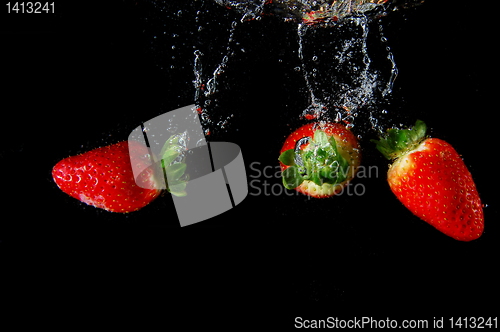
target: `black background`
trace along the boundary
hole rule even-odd
[[[394,13],[382,19],[399,71],[386,117],[380,120],[387,126],[398,124],[411,125],[419,117],[427,122],[431,135],[447,140],[461,153],[474,178],[485,207],[485,234],[475,242],[463,243],[444,236],[406,210],[391,193],[384,178],[387,164],[368,140],[376,136],[361,114],[354,129],[361,137],[364,165],[378,165],[379,176],[354,180],[366,189],[364,196],[341,196],[319,201],[282,191],[280,195],[254,195],[256,188],[249,188],[249,196],[232,211],[194,225],[180,229],[171,199],[167,194],[142,210],[126,215],[109,213],[85,205],[63,194],[51,180],[51,167],[62,158],[122,140],[143,121],[194,102],[193,45],[205,49],[207,71],[216,66],[227,43],[227,27],[241,15],[205,1],[175,1],[161,2],[109,1],[104,4],[56,2],[56,14],[7,14],[4,6],[0,24],[3,139],[0,157],[4,188],[1,243],[5,258],[21,264],[30,273],[23,273],[17,291],[40,301],[50,293],[62,301],[103,298],[138,304],[152,296],[188,315],[197,308],[211,314],[204,324],[223,325],[229,317],[292,328],[295,315],[323,320],[329,315],[348,318],[363,315],[416,318],[452,315],[490,315],[498,295],[498,208],[496,188],[497,181],[494,150],[497,103],[493,103],[495,80],[495,34],[491,9],[485,8],[472,12],[465,1],[444,2],[430,1],[419,7]],[[267,17],[240,25],[235,36],[245,50],[232,57],[218,93],[213,118],[234,114],[227,129],[219,130],[214,125],[210,139],[237,142],[242,149],[250,182],[258,167],[274,166],[284,138],[302,123],[298,116],[309,103],[301,74],[292,69],[298,65],[296,33],[293,24]],[[278,191],[280,179],[270,177],[268,184]],[[196,22],[196,10],[202,10],[203,23]]]

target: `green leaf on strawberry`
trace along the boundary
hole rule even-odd
[[[185,161],[185,155],[184,155],[186,148],[181,142],[184,134],[177,134],[171,136],[165,143],[160,153],[161,159],[161,164],[163,171],[163,175],[167,184],[167,190],[172,194],[180,197],[188,195],[185,190],[188,179],[188,177],[185,173],[187,167]]]
[[[383,139],[377,140],[372,140],[372,142],[376,143],[376,148],[389,160],[394,159],[413,149],[425,139],[426,131],[427,130],[426,125],[423,121],[417,120],[414,126],[409,129],[402,129],[392,128],[388,130],[386,135]]]
[[[283,180],[284,186],[288,189],[293,189],[300,185],[305,180],[311,181],[321,187],[324,183],[331,184],[335,184],[340,183],[345,180],[349,165],[346,159],[338,152],[336,142],[333,137],[328,137],[324,131],[317,129],[314,133],[313,138],[308,144],[308,148],[299,152],[298,156],[294,149],[290,149],[283,152],[280,156],[279,160],[290,167],[283,172]],[[295,161],[296,157],[300,159],[301,166],[297,167]]]
[[[186,188],[187,182],[179,182],[181,183],[174,184],[170,184],[169,188],[169,192],[174,195],[178,197],[183,197],[187,195]]]
[[[285,151],[280,155],[279,160],[280,161],[285,165],[290,166],[294,166],[295,164],[295,153],[294,149],[290,149]]]
[[[304,181],[304,177],[300,174],[299,168],[294,165],[289,167],[282,172],[282,177],[283,185],[288,189],[293,189],[297,187]]]
[[[180,153],[177,151],[173,149],[170,149],[161,154],[162,156],[162,167],[166,167],[166,165],[170,165],[175,159],[179,157]]]
[[[281,151],[279,158],[281,164],[283,185],[288,189],[294,189],[305,194],[315,197],[329,197],[341,190],[353,177],[356,172],[360,162],[360,155],[357,141],[353,134],[341,124],[316,122],[305,125],[293,132],[286,140]]]

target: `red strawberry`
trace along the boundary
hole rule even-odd
[[[291,134],[286,140],[281,150],[281,154],[279,158],[281,164],[283,184],[288,189],[295,189],[304,194],[319,198],[334,196],[353,178],[360,164],[360,152],[356,137],[343,125],[338,123],[316,122],[302,126]]]
[[[69,195],[87,204],[113,212],[130,212],[138,210],[145,206],[158,197],[161,191],[156,182],[153,169],[146,166],[150,165],[147,147],[137,142],[131,141],[124,141],[115,144],[95,149],[85,153],[63,159],[55,165],[52,171],[53,179],[60,189]],[[137,185],[133,174],[130,155],[134,156],[132,161],[140,169],[147,169],[138,177],[137,182],[142,182],[143,186],[151,189],[145,189]]]
[[[413,128],[404,130],[394,129],[389,130],[386,137],[376,142],[379,150],[386,158],[395,160],[388,170],[388,181],[391,189],[400,201],[414,214],[448,236],[461,241],[470,241],[478,238],[482,235],[484,227],[484,220],[482,204],[474,182],[470,173],[460,156],[450,144],[440,139],[425,137],[426,124],[418,120]]]

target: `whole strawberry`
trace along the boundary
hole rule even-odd
[[[284,186],[288,189],[294,189],[306,195],[317,198],[324,198],[333,196],[340,192],[354,177],[360,164],[361,156],[357,139],[352,132],[340,123],[326,122],[315,122],[304,125],[290,134],[285,141],[281,150],[279,159],[282,172],[282,179]]]
[[[113,212],[120,212],[124,213],[138,210],[145,206],[158,197],[161,192],[155,178],[155,171],[151,168],[147,168],[149,159],[148,148],[140,143],[132,141],[124,141],[115,144],[98,148],[82,154],[66,158],[60,161],[53,167],[52,174],[54,181],[63,192],[87,204]],[[131,162],[146,170],[136,180],[143,185],[138,186],[133,174]],[[131,161],[130,155],[134,156]]]
[[[412,129],[389,129],[385,138],[376,141],[378,150],[388,159],[394,160],[388,171],[388,182],[393,193],[411,212],[443,233],[457,240],[464,241],[470,241],[478,238],[482,235],[484,228],[484,218],[482,204],[471,174],[460,156],[450,144],[440,139],[426,137],[426,126],[424,122],[418,120]]]

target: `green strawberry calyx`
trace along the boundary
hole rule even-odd
[[[414,126],[408,129],[402,129],[392,128],[386,131],[388,132],[379,140],[370,140],[376,144],[376,148],[389,160],[396,159],[410,151],[414,150],[426,137],[426,132],[427,128],[425,123],[421,120],[417,120]]]
[[[189,179],[189,175],[185,173],[186,169],[185,156],[186,151],[184,134],[177,134],[171,136],[165,143],[160,153],[161,159],[161,167],[165,181],[167,185],[167,190],[172,194],[179,197],[187,196],[186,190],[186,186]]]
[[[339,153],[334,136],[329,137],[323,130],[316,130],[312,138],[308,137],[299,140],[295,149],[290,149],[285,151],[280,155],[279,159],[287,168],[283,170],[282,175],[283,186],[288,189],[293,189],[299,186],[303,181],[308,180],[314,182],[316,185],[321,186],[326,183],[334,185],[344,182],[347,178],[349,167],[349,162]],[[301,149],[302,144],[308,144],[305,148]]]

